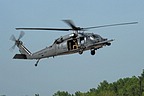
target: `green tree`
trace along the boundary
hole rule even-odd
[[[84,93],[83,93],[79,91],[75,92],[75,95],[73,96],[85,96]]]
[[[53,96],[73,96],[67,92],[63,91],[57,91],[56,94],[55,92]]]

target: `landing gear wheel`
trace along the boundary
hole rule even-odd
[[[38,64],[35,64],[35,66],[36,68]]]
[[[38,64],[40,59],[38,59],[35,65],[36,68]]]
[[[95,50],[91,50],[91,55],[95,55]]]
[[[83,52],[83,51],[82,48],[79,52],[80,56]]]

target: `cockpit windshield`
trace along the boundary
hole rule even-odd
[[[95,34],[91,34],[90,39],[93,40],[100,38],[101,38],[99,35]]]

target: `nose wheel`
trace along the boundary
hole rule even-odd
[[[91,55],[95,55],[95,50],[91,50]]]

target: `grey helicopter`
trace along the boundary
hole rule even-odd
[[[63,55],[67,55],[76,53],[83,54],[84,51],[90,50],[91,55],[95,55],[96,51],[95,53],[96,50],[105,46],[110,46],[112,41],[114,41],[114,39],[110,39],[104,38],[97,34],[93,33],[88,33],[84,32],[90,29],[97,28],[107,27],[123,25],[134,24],[139,23],[137,22],[132,22],[124,23],[114,24],[98,26],[82,28],[81,27],[77,27],[72,20],[62,20],[72,28],[16,28],[16,30],[49,30],[64,31],[73,31],[73,32],[64,36],[62,36],[56,39],[52,45],[34,53],[32,53],[24,46],[22,41],[20,40],[24,35],[25,33],[22,31],[21,31],[19,36],[17,40],[13,34],[10,38],[10,40],[14,41],[15,43],[11,48],[10,50],[15,48],[16,45],[19,49],[20,54],[14,54],[16,55],[12,58],[15,59],[22,59],[31,60],[35,59],[37,60],[35,64],[35,66],[37,66],[40,60],[44,58],[54,57],[56,56]]]

